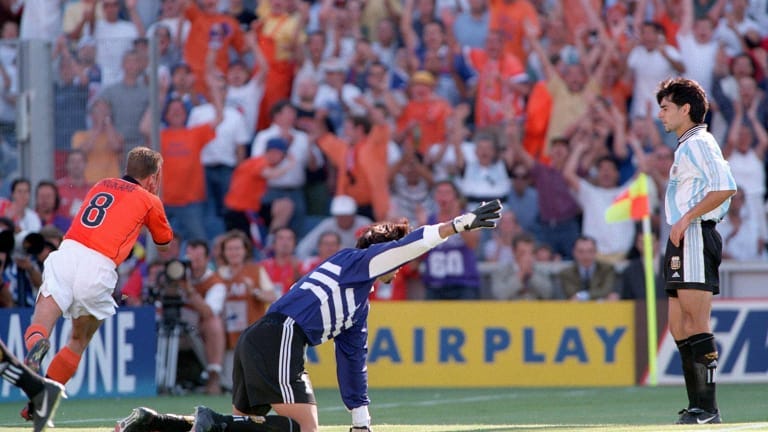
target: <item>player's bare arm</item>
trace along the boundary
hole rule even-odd
[[[712,191],[707,194],[702,201],[692,208],[677,221],[671,228],[670,235],[670,239],[673,244],[678,247],[687,227],[695,220],[705,214],[715,209],[734,194],[737,190],[723,190],[721,191]]]

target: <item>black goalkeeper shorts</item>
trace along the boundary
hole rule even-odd
[[[246,329],[239,338],[234,352],[233,373],[233,404],[239,411],[252,415],[266,415],[270,410],[272,404],[304,403],[317,404],[308,375],[304,367],[304,359],[307,340],[303,332],[292,319],[281,314],[272,313],[267,315]]]

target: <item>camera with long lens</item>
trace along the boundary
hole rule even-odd
[[[158,275],[152,296],[156,304],[162,307],[162,312],[163,324],[171,326],[181,323],[181,309],[185,303],[182,294],[187,283],[189,266],[188,262],[176,259],[166,262],[163,269]]]
[[[162,269],[157,268],[158,272],[154,289],[151,292],[155,305],[161,308],[161,316],[158,331],[158,370],[156,380],[160,392],[178,393],[185,391],[184,388],[192,388],[198,386],[197,381],[206,364],[205,348],[203,343],[196,331],[182,316],[182,308],[185,304],[185,298],[184,294],[191,286],[191,271],[189,262],[174,259],[164,263]],[[195,361],[187,361],[190,348],[192,352],[192,357]]]

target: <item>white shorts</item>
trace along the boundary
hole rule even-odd
[[[72,240],[64,240],[58,250],[51,253],[44,262],[43,281],[38,294],[45,297],[52,296],[54,300],[62,311],[65,318],[76,318],[86,315],[90,315],[101,321],[115,314],[117,305],[113,297],[118,278],[114,261],[100,253]]]

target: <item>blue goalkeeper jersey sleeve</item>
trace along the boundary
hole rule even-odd
[[[366,359],[367,351],[367,320],[369,305],[368,297],[376,278],[389,272],[418,257],[444,241],[439,234],[437,225],[428,225],[413,231],[400,240],[375,244],[366,249],[344,249],[329,258],[296,282],[287,293],[271,305],[268,312],[280,313],[292,318],[304,332],[311,345],[318,345],[335,338],[336,346],[337,376],[343,400],[349,409],[368,404]]]

